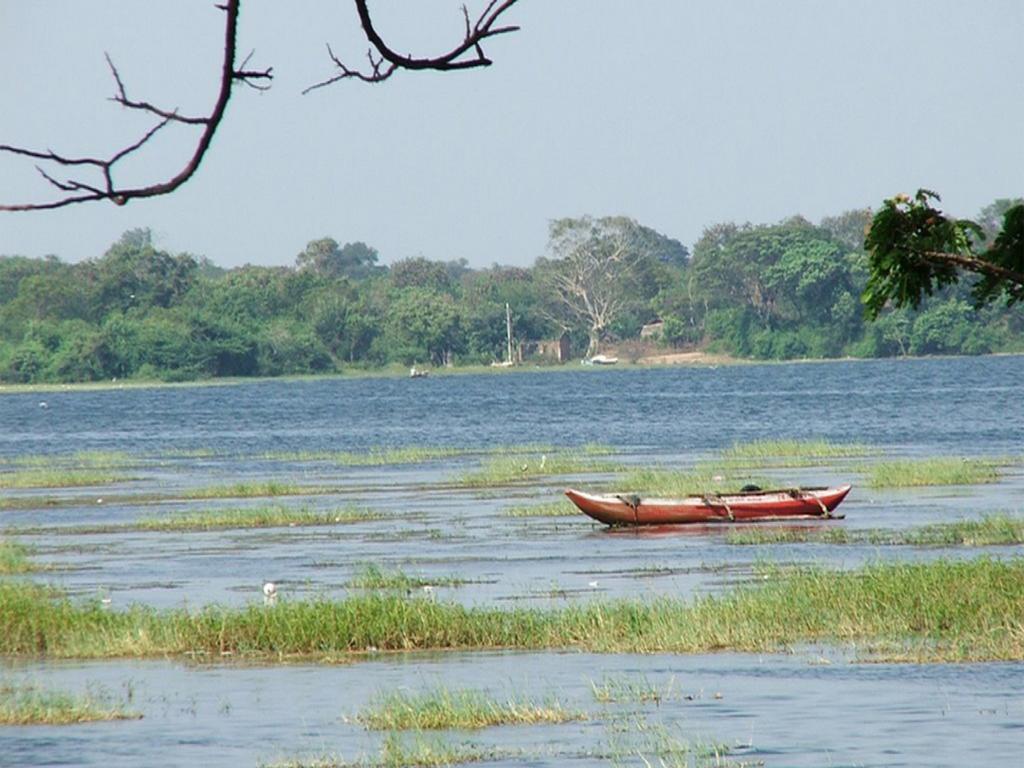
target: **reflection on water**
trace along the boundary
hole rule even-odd
[[[548,478],[497,493],[456,488],[451,480],[477,465],[481,455],[457,456],[405,467],[343,467],[328,462],[260,458],[270,452],[364,451],[372,447],[444,446],[490,450],[503,445],[579,446],[592,441],[610,445],[626,463],[688,466],[735,441],[769,438],[821,438],[878,445],[891,455],[1020,455],[1024,406],[1024,357],[889,361],[700,369],[584,371],[380,380],[265,382],[227,386],[47,393],[45,410],[32,394],[0,395],[0,458],[97,450],[126,452],[136,459],[128,480],[106,487],[6,491],[3,498],[28,505],[0,509],[2,525],[52,529],[23,537],[53,569],[40,576],[78,595],[102,595],[119,608],[136,601],[160,607],[260,601],[263,581],[275,581],[283,600],[314,595],[343,596],[365,562],[440,581],[457,576],[465,585],[436,588],[437,598],[474,604],[555,605],[596,598],[691,594],[715,591],[747,578],[759,560],[814,562],[847,569],[869,560],[976,556],[977,551],[810,544],[740,548],[726,544],[724,527],[611,533],[582,517],[513,518],[509,506],[554,500],[566,484],[598,483],[604,476]],[[506,764],[607,764],[596,758],[618,715],[593,701],[589,682],[610,674],[669,681],[685,694],[646,713],[684,739],[708,739],[737,745],[737,758],[777,765],[959,765],[985,762],[1015,764],[1022,741],[1024,670],[1020,664],[928,666],[858,665],[836,655],[820,664],[821,649],[790,656],[608,656],[541,654],[394,657],[344,667],[196,667],[162,663],[16,664],[3,667],[0,677],[74,689],[100,683],[114,692],[128,690],[145,720],[59,728],[0,728],[0,765],[245,765],[302,754],[372,755],[381,740],[342,720],[377,690],[437,682],[572,699],[593,714],[586,723],[487,731],[472,740],[527,751]],[[203,509],[267,504],[267,499],[187,500],[193,489],[268,480],[319,488],[314,495],[274,498],[273,503],[327,510],[355,504],[383,511],[383,519],[334,526],[192,533],[106,532],[56,535],[52,527],[112,525]],[[774,471],[780,482],[829,483],[852,479],[856,489],[843,507],[848,528],[901,528],[1023,508],[1024,476],[1018,467],[993,486],[876,491],[860,486],[855,460],[832,467]],[[998,547],[986,553],[1013,557],[1021,547]]]

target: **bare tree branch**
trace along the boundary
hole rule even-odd
[[[467,7],[463,4],[462,11],[465,26],[463,40],[447,52],[431,57],[418,57],[400,54],[389,47],[375,27],[368,6],[368,0],[354,0],[363,30],[372,47],[368,52],[369,70],[361,70],[350,67],[338,58],[328,46],[328,54],[338,70],[336,74],[313,85],[302,92],[306,93],[346,79],[355,79],[371,83],[381,82],[387,79],[399,69],[448,71],[490,66],[493,62],[484,52],[482,45],[484,40],[520,30],[518,26],[497,26],[499,19],[519,0],[490,0],[476,19],[472,21]]]
[[[0,144],[0,154],[9,154],[41,161],[37,168],[43,179],[62,195],[48,201],[0,205],[0,211],[27,211],[56,209],[80,203],[107,200],[122,206],[132,199],[153,197],[171,193],[188,181],[198,169],[222,121],[234,86],[240,84],[265,91],[273,78],[272,68],[260,70],[248,68],[252,53],[236,66],[237,30],[241,0],[226,0],[214,6],[225,13],[223,56],[217,98],[206,116],[192,116],[142,100],[129,97],[125,82],[110,56],[105,54],[115,85],[115,94],[110,99],[124,108],[152,116],[158,121],[138,139],[108,156],[71,157],[49,150],[35,150],[19,146]],[[442,55],[424,58],[399,54],[387,45],[374,26],[366,0],[354,0],[363,30],[371,46],[367,54],[369,66],[367,70],[350,68],[328,47],[328,54],[339,71],[336,75],[308,88],[305,92],[345,79],[355,79],[372,83],[387,80],[397,69],[448,71],[488,66],[492,63],[483,50],[482,41],[518,30],[518,26],[499,26],[499,19],[519,0],[489,0],[475,21],[463,5],[464,34],[460,43]],[[119,163],[141,151],[156,134],[170,126],[200,129],[192,154],[177,173],[169,179],[142,186],[120,185],[115,178]],[[73,168],[89,169],[98,179],[58,177]]]
[[[71,158],[48,150],[44,152],[8,145],[0,145],[0,152],[33,158],[60,168],[92,165],[102,178],[102,185],[79,179],[57,179],[55,174],[36,166],[45,180],[65,195],[56,199],[44,202],[0,205],[0,211],[50,210],[75,204],[107,199],[122,206],[131,199],[154,197],[172,192],[189,180],[199,167],[222,120],[234,85],[240,83],[263,89],[272,78],[272,69],[258,70],[245,69],[249,57],[236,69],[237,29],[241,0],[228,0],[225,4],[215,6],[225,13],[224,47],[218,95],[210,113],[202,117],[185,116],[174,110],[159,107],[149,102],[130,99],[123,81],[109,54],[106,58],[116,85],[116,92],[111,100],[128,109],[143,112],[159,118],[158,122],[134,142],[107,157],[91,157]],[[202,128],[192,154],[178,173],[168,180],[138,187],[119,186],[114,178],[117,163],[141,150],[159,131],[172,124]]]

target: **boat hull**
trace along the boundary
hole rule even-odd
[[[621,526],[666,525],[699,523],[760,521],[801,518],[830,518],[834,509],[845,499],[852,485],[846,484],[834,488],[761,491],[723,495],[714,494],[676,499],[644,498],[626,494],[590,494],[572,489],[566,491],[567,497],[583,512],[592,518],[608,525]]]

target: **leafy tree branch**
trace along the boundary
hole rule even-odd
[[[938,289],[958,282],[965,271],[980,277],[971,290],[977,307],[989,304],[1004,295],[1010,304],[1024,300],[1024,202],[1017,201],[1007,207],[1003,215],[1002,226],[987,249],[980,249],[987,237],[983,227],[972,220],[948,217],[931,204],[939,201],[939,195],[922,188],[913,198],[901,194],[887,200],[875,215],[865,240],[869,256],[870,274],[863,297],[869,316],[875,319],[887,305],[917,308],[925,296],[930,296]]]

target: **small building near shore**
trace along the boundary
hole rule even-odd
[[[517,347],[519,363],[531,358],[539,358],[544,361],[561,363],[568,362],[571,351],[568,332],[564,332],[559,338],[545,340],[521,342]]]
[[[640,338],[656,340],[662,338],[664,322],[660,320],[643,325],[640,331]]]

